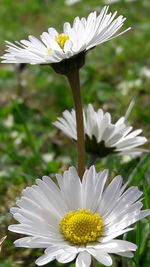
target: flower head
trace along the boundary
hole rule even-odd
[[[98,109],[96,112],[91,104],[89,104],[87,109],[83,111],[84,119],[85,144],[86,150],[89,154],[95,154],[100,157],[104,157],[112,153],[118,153],[121,155],[138,155],[144,152],[149,152],[146,149],[138,148],[139,146],[144,144],[147,140],[146,138],[138,135],[143,131],[140,129],[132,131],[133,127],[128,127],[125,122],[125,117],[121,117],[114,125],[111,121],[111,114],[107,112],[105,113],[102,109]],[[63,113],[63,117],[59,117],[57,121],[53,123],[56,127],[62,130],[65,134],[75,140],[77,140],[76,127],[75,111],[73,110],[70,112],[66,110]]]
[[[112,253],[131,258],[133,255],[132,251],[136,250],[136,245],[130,242],[115,238],[134,229],[129,227],[132,224],[150,214],[150,210],[141,210],[142,206],[140,198],[142,194],[137,187],[131,187],[126,190],[127,184],[122,185],[122,179],[119,175],[115,177],[107,187],[106,184],[108,174],[107,170],[97,173],[93,165],[90,169],[85,171],[82,183],[74,167],[69,168],[63,175],[57,174],[56,177],[58,184],[57,186],[49,177],[44,176],[42,180],[37,179],[36,184],[23,190],[21,199],[17,201],[17,207],[11,209],[12,214],[19,224],[9,226],[9,230],[18,233],[28,235],[15,241],[16,247],[37,248],[45,248],[44,254],[36,260],[36,264],[40,266],[52,261],[55,259],[61,263],[66,263],[76,259],[76,266],[82,266],[89,267],[91,262],[91,256],[95,258],[101,263],[107,266],[112,265],[112,259],[110,255]]]
[[[73,22],[72,27],[69,22],[65,22],[63,28],[63,32],[59,33],[53,28],[49,28],[47,32],[43,32],[41,36],[40,35],[41,40],[39,40],[33,36],[29,35],[28,40],[21,40],[20,42],[16,42],[16,44],[6,41],[7,47],[6,53],[2,57],[3,60],[2,63],[19,63],[42,64],[48,64],[57,63],[61,61],[66,60],[72,57],[88,50],[119,35],[129,30],[129,28],[122,32],[118,34],[116,34],[123,24],[125,20],[122,15],[115,19],[117,12],[107,14],[108,8],[106,5],[101,11],[99,15],[94,12],[90,13],[86,20],[86,18],[82,18],[76,17]]]

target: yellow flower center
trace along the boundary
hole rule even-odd
[[[59,35],[55,37],[56,42],[58,43],[62,50],[64,50],[64,46],[66,41],[70,38],[69,37],[67,34],[62,34],[64,33],[60,34]]]
[[[71,211],[67,212],[63,219],[60,220],[60,232],[66,237],[64,238],[74,244],[80,245],[85,244],[96,241],[100,236],[102,232],[102,220],[99,214],[95,213],[96,214],[91,213],[90,210],[83,209],[79,209],[75,211]]]

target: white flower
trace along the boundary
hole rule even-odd
[[[150,69],[145,66],[143,66],[140,71],[140,76],[148,78],[150,78]]]
[[[41,156],[43,160],[47,163],[53,160],[54,158],[54,154],[52,153],[43,153],[45,154],[41,154],[43,155]]]
[[[61,263],[66,263],[72,261],[76,258],[76,267],[90,266],[91,260],[91,256],[101,263],[107,266],[112,265],[111,253],[131,258],[133,255],[132,251],[136,250],[137,246],[133,243],[115,238],[134,229],[128,226],[149,215],[150,210],[141,210],[142,204],[140,198],[142,194],[137,187],[131,187],[126,189],[127,183],[123,185],[121,176],[116,176],[106,188],[106,184],[108,173],[107,169],[97,174],[93,165],[90,169],[85,171],[82,184],[74,167],[72,167],[62,175],[58,174],[56,175],[58,186],[48,177],[44,175],[43,179],[37,179],[36,184],[23,190],[21,199],[17,201],[17,207],[12,208],[11,211],[14,217],[21,224],[17,224],[9,226],[9,230],[18,233],[28,235],[28,237],[24,237],[19,239],[14,242],[17,247],[36,248],[46,248],[43,255],[36,260],[36,264],[40,266],[52,261],[55,259]]]
[[[122,32],[118,34],[116,34],[123,24],[125,20],[122,15],[115,19],[117,12],[107,14],[108,8],[106,5],[101,11],[99,15],[97,16],[96,12],[90,13],[87,19],[83,17],[83,18],[76,17],[73,22],[72,27],[69,22],[64,23],[63,31],[60,35],[54,28],[49,28],[47,32],[43,32],[41,36],[40,35],[41,40],[39,40],[33,36],[28,36],[29,40],[21,40],[20,42],[16,42],[16,44],[6,41],[7,45],[7,49],[5,54],[1,58],[3,59],[2,63],[19,63],[42,64],[47,64],[56,63],[74,56],[84,51],[85,52],[90,49],[119,35],[129,30],[129,28]]]
[[[8,117],[4,119],[6,120],[3,121],[3,125],[7,128],[12,128],[12,127],[14,124],[14,119],[13,115],[9,114],[11,115],[6,116]]]
[[[112,4],[120,1],[121,0],[104,0],[104,4]],[[137,0],[125,0],[125,2],[132,2]]]
[[[112,4],[120,1],[121,0],[104,0],[104,4]]]
[[[101,109],[94,111],[93,107],[90,103],[87,109],[83,111],[84,120],[85,142],[86,151],[91,154],[97,154],[100,158],[112,153],[118,153],[121,155],[139,155],[143,152],[148,152],[148,150],[141,148],[137,148],[144,144],[147,140],[146,138],[138,135],[143,131],[140,129],[132,131],[133,127],[127,127],[125,121],[125,117],[121,117],[114,125],[111,121],[111,114],[107,112],[106,113]],[[56,127],[62,130],[65,134],[75,140],[77,140],[76,127],[75,111],[73,110],[70,112],[66,110],[63,113],[63,117],[59,117],[57,121],[53,123]]]
[[[77,3],[81,1],[79,0],[65,0],[65,4],[69,6],[76,4]]]
[[[138,78],[138,79],[127,81],[126,80],[121,82],[117,85],[117,87],[121,92],[123,96],[126,95],[128,95],[131,89],[137,88],[142,86],[143,82],[141,78]]]

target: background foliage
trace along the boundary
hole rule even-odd
[[[28,185],[32,185],[36,178],[46,174],[54,177],[55,172],[62,172],[70,166],[76,164],[76,152],[74,143],[53,127],[52,122],[61,114],[64,109],[71,109],[73,104],[65,77],[55,74],[49,66],[26,66],[21,70],[18,65],[1,64],[0,69],[0,193],[0,237],[7,235],[0,257],[0,267],[7,267],[35,266],[35,258],[43,253],[41,249],[22,249],[13,247],[13,241],[20,236],[7,231],[7,226],[14,222],[9,212],[9,208],[14,205],[22,190]],[[81,71],[82,96],[84,105],[94,103],[95,108],[101,108],[112,113],[114,122],[125,113],[130,102],[134,97],[135,103],[127,123],[143,130],[143,135],[149,139],[146,147],[150,148],[150,96],[149,92],[150,84],[150,22],[149,18],[150,0],[122,1],[109,0],[111,12],[118,10],[118,14],[128,17],[124,27],[132,26],[132,30],[124,35],[98,47],[87,54],[86,64]],[[67,21],[71,22],[75,16],[87,16],[89,12],[95,10],[99,11],[104,1],[96,0],[81,1],[72,5],[68,5],[62,0],[21,0],[0,0],[0,51],[2,56],[4,49],[4,40],[14,41],[27,38],[31,34],[38,36],[50,26],[56,27],[61,33],[63,23]],[[97,162],[97,169],[109,168],[111,178],[116,174],[121,174],[126,182],[128,178],[131,184],[139,186],[144,192],[144,208],[148,208],[150,191],[150,154],[135,158],[112,156]],[[139,248],[133,260],[116,258],[113,266],[140,266],[149,267],[150,257],[149,223],[146,219],[136,225],[137,231],[128,234],[124,237],[139,244]],[[52,263],[48,266],[62,266],[57,263]]]

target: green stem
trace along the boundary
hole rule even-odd
[[[137,266],[139,267],[139,263],[140,255],[139,256],[140,250],[140,222],[138,221],[136,225],[137,226],[136,233],[136,240],[137,250],[135,254],[135,258]]]
[[[29,143],[34,156],[37,157],[37,153],[33,139],[28,128],[27,124],[24,122],[23,124],[26,135],[27,138]]]
[[[83,116],[82,103],[81,98],[80,87],[79,70],[74,70],[76,71],[67,74],[67,76],[69,83],[71,87],[73,98],[76,116],[77,134],[77,145],[78,163],[78,173],[81,180],[83,176],[85,168],[84,150],[84,135]]]
[[[135,259],[133,258],[131,259],[133,264],[131,265],[134,267],[140,267],[137,263]]]
[[[145,208],[148,209],[150,208],[149,201],[148,191],[147,190],[146,185],[143,185],[144,196],[144,200]],[[147,218],[150,226],[150,218],[148,215],[148,218]]]

